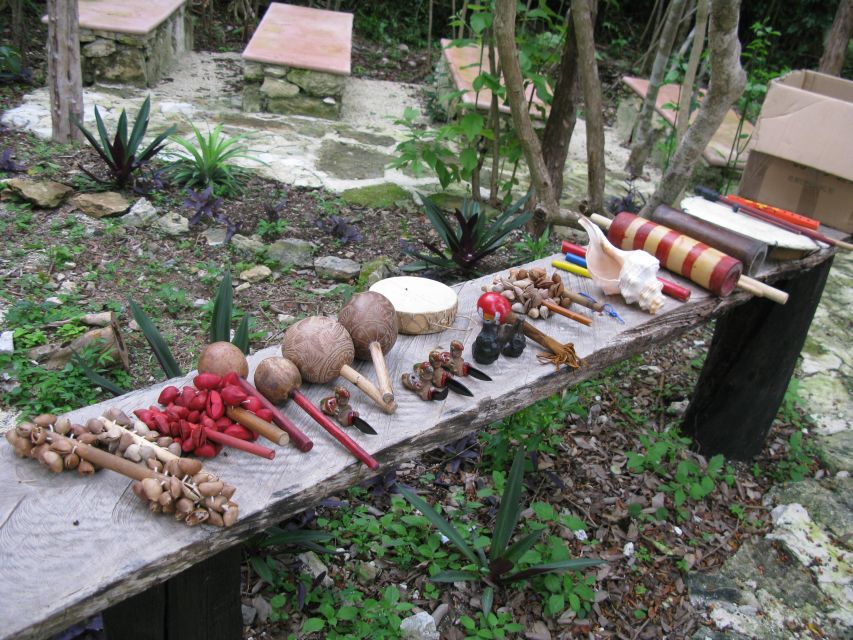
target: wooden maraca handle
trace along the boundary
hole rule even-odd
[[[244,427],[257,434],[279,445],[287,445],[290,439],[287,433],[275,425],[268,422],[262,419],[253,413],[244,409],[236,407],[229,407],[226,411],[227,416]]]
[[[397,407],[396,403],[392,400],[390,403],[385,401],[382,394],[376,386],[365,377],[354,369],[349,365],[343,365],[340,371],[340,375],[357,387],[369,397],[385,412],[389,414],[394,413]]]
[[[376,373],[382,398],[385,403],[389,404],[394,402],[394,395],[391,381],[386,364],[380,343],[375,341],[370,343],[369,347],[372,360]]]

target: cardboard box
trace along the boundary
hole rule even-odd
[[[795,71],[771,82],[753,136],[754,147],[744,172],[739,189],[740,195],[812,217],[832,227],[853,234],[853,142],[853,82],[811,71]]]

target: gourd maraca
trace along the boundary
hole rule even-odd
[[[351,336],[355,351],[355,357],[361,360],[372,360],[375,368],[383,401],[388,404],[394,401],[394,396],[389,375],[384,356],[395,344],[398,333],[398,326],[395,308],[387,298],[379,293],[369,291],[354,295],[338,314],[338,322],[344,326]]]

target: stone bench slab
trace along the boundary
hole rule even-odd
[[[351,55],[353,14],[315,9],[279,3],[271,3],[265,15],[242,55],[244,59],[248,61],[343,75],[351,75]]]
[[[148,35],[184,4],[184,0],[123,0],[119,1],[101,0],[79,0],[79,28],[105,32],[138,35]],[[41,21],[47,22],[46,15]]]

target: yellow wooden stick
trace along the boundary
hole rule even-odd
[[[552,266],[584,277],[591,278],[591,274],[586,268],[564,261],[554,259],[551,263]]]

